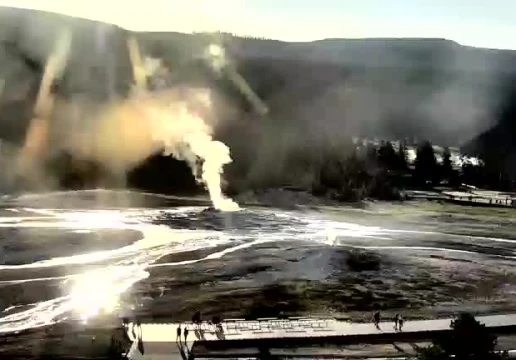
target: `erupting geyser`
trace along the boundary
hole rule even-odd
[[[150,92],[147,88],[147,80],[149,76],[159,76],[155,73],[160,64],[158,59],[142,58],[135,38],[128,38],[128,49],[133,69],[134,85],[132,93],[129,98],[100,109],[74,99],[64,101],[60,98],[60,108],[54,106],[55,99],[51,91],[52,83],[64,70],[72,38],[67,31],[63,31],[62,36],[58,39],[55,51],[48,60],[34,112],[35,116],[31,123],[26,142],[20,156],[19,162],[20,174],[29,175],[30,166],[39,155],[45,153],[44,145],[48,143],[52,132],[55,151],[67,151],[77,158],[91,160],[101,164],[119,179],[129,170],[163,148],[166,154],[187,162],[191,169],[196,180],[205,186],[216,209],[224,211],[234,211],[240,209],[236,203],[223,195],[221,187],[221,178],[224,166],[232,161],[229,148],[223,143],[213,138],[213,100],[209,89],[198,87],[176,86],[172,89],[163,89]],[[70,117],[77,117],[65,123],[53,123],[52,113],[66,114],[65,109],[73,107],[76,111],[70,112]],[[65,131],[50,131],[52,127],[56,128],[62,125]],[[88,113],[84,120],[78,116],[79,112]]]
[[[239,210],[238,204],[223,195],[221,187],[221,178],[224,166],[232,161],[229,149],[224,143],[214,140],[212,134],[213,130],[200,115],[212,113],[212,100],[208,89],[181,89],[175,92],[150,93],[146,91],[146,78],[154,71],[146,71],[136,39],[132,37],[128,40],[128,47],[133,69],[136,85],[135,89],[136,95],[132,101],[136,101],[135,108],[144,116],[142,120],[149,128],[153,143],[165,146],[165,153],[188,163],[197,181],[204,184],[216,209],[224,211],[234,211]],[[199,176],[199,159],[202,163],[201,173]]]
[[[148,115],[147,121],[150,123],[153,140],[164,144],[166,153],[180,160],[187,161],[196,179],[205,185],[215,208],[224,211],[234,211],[239,209],[238,204],[223,195],[221,188],[221,178],[224,166],[232,161],[229,148],[222,142],[214,140],[212,134],[213,129],[196,112],[189,109],[188,100],[179,99],[172,103],[164,104],[160,106],[158,102],[150,104],[143,109]],[[208,90],[200,90],[188,91],[189,100],[194,104],[209,110],[212,105]],[[201,160],[201,170],[199,175],[199,160]],[[145,100],[140,105],[146,105]]]
[[[119,167],[125,169],[141,161],[159,149],[164,148],[165,154],[188,163],[196,180],[206,187],[215,208],[224,211],[235,211],[240,207],[232,200],[224,196],[221,189],[221,179],[224,166],[232,161],[229,148],[223,143],[213,138],[213,127],[203,118],[212,112],[212,102],[209,90],[202,88],[182,88],[160,92],[146,92],[138,94],[107,112],[97,119],[94,139],[89,138],[86,145],[88,152],[93,152],[95,157],[112,168]]]

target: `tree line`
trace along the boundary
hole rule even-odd
[[[314,182],[313,191],[316,195],[325,195],[338,200],[347,201],[360,200],[368,197],[386,200],[394,200],[403,198],[402,189],[408,188],[417,189],[431,188],[438,185],[458,186],[464,183],[482,185],[482,172],[483,166],[464,161],[460,168],[454,168],[450,149],[446,147],[441,154],[442,160],[438,162],[434,148],[429,140],[419,144],[416,149],[416,158],[412,164],[408,159],[407,145],[401,141],[396,149],[390,141],[383,141],[379,145],[369,144],[354,146],[350,154],[342,156],[336,153],[326,156],[320,167],[319,173]]]

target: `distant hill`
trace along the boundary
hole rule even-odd
[[[342,132],[363,136],[428,138],[444,145],[458,145],[470,139],[496,122],[493,112],[500,98],[501,82],[516,66],[516,51],[482,49],[463,46],[449,40],[437,39],[332,39],[303,43],[289,43],[278,41],[241,38],[225,35],[192,35],[173,33],[139,33],[138,38],[146,53],[164,59],[169,66],[179,72],[193,59],[200,58],[209,42],[217,42],[224,45],[233,64],[255,90],[271,107],[273,116],[297,119],[301,127],[317,118],[318,127],[333,132],[339,128]]]
[[[217,134],[231,146],[233,155],[246,172],[260,172],[264,165],[270,171],[272,161],[280,172],[294,153],[314,153],[317,147],[338,144],[342,139],[354,136],[388,139],[428,139],[439,145],[457,146],[465,143],[498,124],[507,98],[506,79],[516,72],[516,51],[483,49],[464,46],[445,39],[328,39],[318,41],[290,43],[280,41],[237,37],[226,34],[184,34],[172,33],[134,33],[144,55],[161,59],[170,72],[167,79],[169,84],[203,84],[213,87],[232,109],[219,109],[221,117],[228,118]],[[65,27],[71,30],[73,38],[70,62],[60,83],[53,90],[58,98],[81,97],[95,103],[105,103],[115,96],[126,96],[133,81],[126,43],[129,32],[113,25],[41,12],[0,7],[0,80],[4,85],[0,100],[0,138],[18,142],[23,138],[46,59],[60,30]],[[247,100],[225,76],[217,76],[206,61],[206,48],[214,42],[226,48],[228,62],[267,105],[270,111],[264,118],[256,114]]]
[[[163,60],[176,76],[188,78],[188,68],[198,73],[198,67],[207,45],[213,41],[224,45],[232,62],[257,93],[267,101],[278,116],[299,118],[301,122],[310,122],[317,115],[319,124],[327,122],[333,131],[335,123],[346,132],[357,132],[359,136],[404,137],[428,137],[436,142],[454,145],[466,141],[495,122],[491,109],[497,104],[500,79],[504,79],[516,66],[516,51],[482,49],[462,46],[452,41],[441,39],[327,39],[313,42],[295,43],[237,37],[221,34],[137,33],[137,37],[144,53]],[[110,92],[120,94],[127,92],[132,76],[125,42],[128,32],[112,25],[43,12],[0,7],[0,41],[4,46],[0,50],[0,78],[6,80],[5,93],[13,93],[14,102],[32,97],[19,95],[27,88],[33,88],[58,32],[64,27],[71,29],[73,34],[72,57],[60,92],[63,96],[80,93],[103,98]],[[0,124],[4,123],[18,107],[4,98],[0,106],[8,106],[10,111],[0,111]]]

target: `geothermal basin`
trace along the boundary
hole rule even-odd
[[[371,203],[359,207],[343,206],[313,206],[290,210],[259,206],[245,207],[237,212],[220,212],[209,209],[209,202],[203,199],[184,199],[126,191],[95,190],[28,195],[3,200],[0,222],[2,240],[0,249],[0,332],[5,334],[71,320],[87,323],[103,317],[137,316],[142,319],[157,322],[189,320],[194,311],[201,310],[204,316],[251,318],[288,315],[327,315],[350,318],[355,321],[368,321],[373,309],[381,309],[386,313],[403,312],[406,318],[425,318],[450,315],[463,310],[485,313],[516,311],[516,306],[511,298],[516,290],[515,262],[516,228],[512,209],[481,209],[429,202]]]

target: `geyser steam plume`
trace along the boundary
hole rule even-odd
[[[153,71],[147,72],[135,38],[128,38],[128,47],[136,85],[134,98],[137,112],[143,115],[142,121],[150,127],[150,137],[153,143],[164,145],[166,154],[187,162],[192,170],[195,179],[205,185],[215,208],[224,211],[234,211],[239,209],[238,204],[223,195],[221,188],[221,178],[224,166],[232,161],[229,148],[222,142],[214,140],[212,135],[213,129],[206,122],[200,113],[208,114],[212,113],[212,101],[209,91],[205,89],[192,89],[179,92],[164,92],[158,95],[146,91],[146,82],[147,76],[152,76]],[[199,175],[199,159],[201,163],[201,172]],[[148,144],[141,149],[149,148]]]
[[[209,122],[209,115],[213,113],[211,96],[208,89],[200,88],[188,88],[157,92],[145,92],[137,94],[97,119],[97,125],[93,134],[83,141],[74,141],[75,146],[80,146],[82,151],[93,152],[92,156],[113,168],[120,166],[127,168],[144,159],[159,148],[164,148],[166,154],[188,163],[197,181],[206,187],[215,208],[225,211],[235,211],[240,207],[232,200],[224,196],[221,189],[221,179],[224,166],[232,161],[229,148],[221,142],[213,139],[213,128]]]
[[[224,166],[232,161],[229,148],[222,142],[214,140],[212,134],[212,129],[200,115],[190,110],[186,102],[179,101],[166,107],[166,112],[157,111],[149,107],[154,140],[163,142],[166,154],[171,155],[178,159],[187,161],[191,168],[196,179],[202,181],[205,185],[215,208],[225,211],[239,210],[239,206],[232,200],[224,196],[221,189],[221,178]],[[189,95],[193,97],[195,105],[210,110],[212,105],[210,94],[205,90],[197,90]],[[201,173],[199,177],[198,160],[201,160]]]

